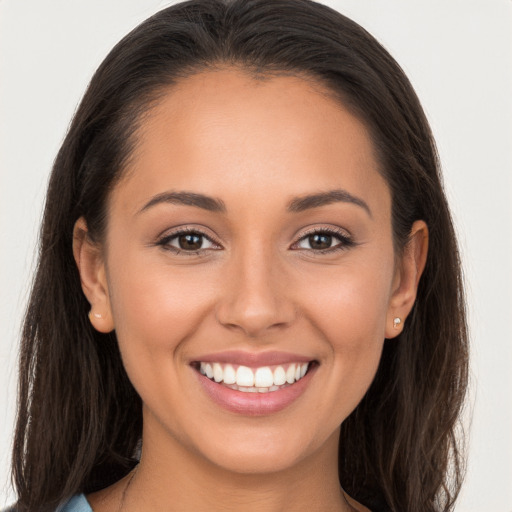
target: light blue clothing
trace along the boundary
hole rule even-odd
[[[93,512],[91,507],[86,498],[84,494],[79,494],[73,496],[68,502],[57,509],[56,512]]]
[[[91,507],[86,498],[84,494],[77,494],[72,497],[68,502],[58,507],[55,512],[93,512]],[[15,507],[10,507],[0,512],[16,512]]]

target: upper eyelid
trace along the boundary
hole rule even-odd
[[[210,234],[206,232],[204,228],[193,226],[181,226],[165,231],[156,238],[160,241],[168,239],[172,239],[182,234],[191,233],[196,233],[206,238],[213,243],[220,245],[221,244],[217,237]]]
[[[198,226],[189,226],[185,225],[174,228],[169,231],[165,231],[160,235],[158,237],[158,244],[165,240],[170,240],[184,233],[196,233],[204,237],[214,244],[223,248],[223,245],[216,236],[213,236],[206,232],[206,229]],[[342,241],[343,239],[352,241],[352,236],[345,230],[343,228],[331,226],[317,226],[315,227],[307,228],[306,230],[296,236],[294,242],[292,242],[292,247],[305,238],[316,233],[328,233],[333,236],[338,236]]]
[[[350,234],[345,230],[339,227],[314,227],[303,233],[289,248],[293,250],[301,250],[304,252],[310,253],[318,256],[339,251],[357,245]],[[318,233],[325,233],[338,239],[339,243],[334,246],[329,248],[314,250],[316,249],[297,248],[298,244],[309,236]]]
[[[313,227],[302,232],[296,239],[297,241],[301,240],[306,237],[316,233],[328,233],[332,235],[341,237],[347,239],[351,239],[352,235],[346,230],[342,228],[336,227],[330,227],[325,226],[321,227]]]

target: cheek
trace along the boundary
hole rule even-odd
[[[211,303],[212,287],[208,285],[203,271],[192,272],[188,268],[172,267],[162,264],[163,258],[156,265],[152,258],[135,257],[125,256],[122,266],[114,266],[109,285],[111,289],[111,302],[117,335],[121,346],[130,343],[130,350],[158,351],[175,349],[182,339],[190,335],[206,313]]]
[[[187,344],[203,321],[209,310],[211,302],[212,286],[205,286],[205,273],[186,271],[182,268],[165,265],[165,257],[152,258],[140,253],[126,251],[123,256],[121,265],[113,265],[109,281],[111,305],[115,324],[115,329],[124,366],[129,378],[145,404],[153,411],[161,410],[161,404],[167,404],[166,410],[181,410],[184,406],[179,395],[170,391],[179,388],[180,373],[183,369],[183,357]],[[171,414],[166,420],[169,425],[174,425],[176,419]]]
[[[316,279],[314,289],[308,300],[310,309],[335,350],[357,353],[384,339],[392,275],[386,264],[372,269],[350,268],[346,267],[335,272],[328,278]]]
[[[372,382],[378,367],[384,342],[388,307],[393,274],[393,261],[390,257],[387,265],[385,256],[381,263],[363,268],[359,265],[353,267],[348,265],[333,271],[330,279],[317,277],[314,292],[310,294],[305,310],[314,326],[323,339],[325,359],[321,362],[326,370],[327,382],[322,399],[322,408],[330,411],[328,424],[338,425],[352,412],[363,397]]]

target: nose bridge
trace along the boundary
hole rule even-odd
[[[284,326],[290,323],[294,317],[294,306],[285,293],[286,274],[283,268],[282,263],[268,241],[264,242],[252,240],[251,243],[241,245],[232,255],[226,280],[226,286],[217,309],[217,318],[224,326],[241,329],[249,336],[258,336],[271,327]]]

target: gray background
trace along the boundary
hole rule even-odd
[[[470,439],[468,477],[456,512],[512,512],[512,266],[512,1],[506,0],[333,0],[325,2],[362,24],[382,42],[405,69],[423,103],[437,139],[445,173],[446,187],[458,228],[467,279],[472,337],[472,389],[466,417],[473,411]],[[19,328],[33,268],[37,232],[48,173],[72,115],[92,73],[112,46],[130,29],[168,2],[145,0],[0,0],[0,507],[15,499],[8,479],[16,387],[16,359]]]

